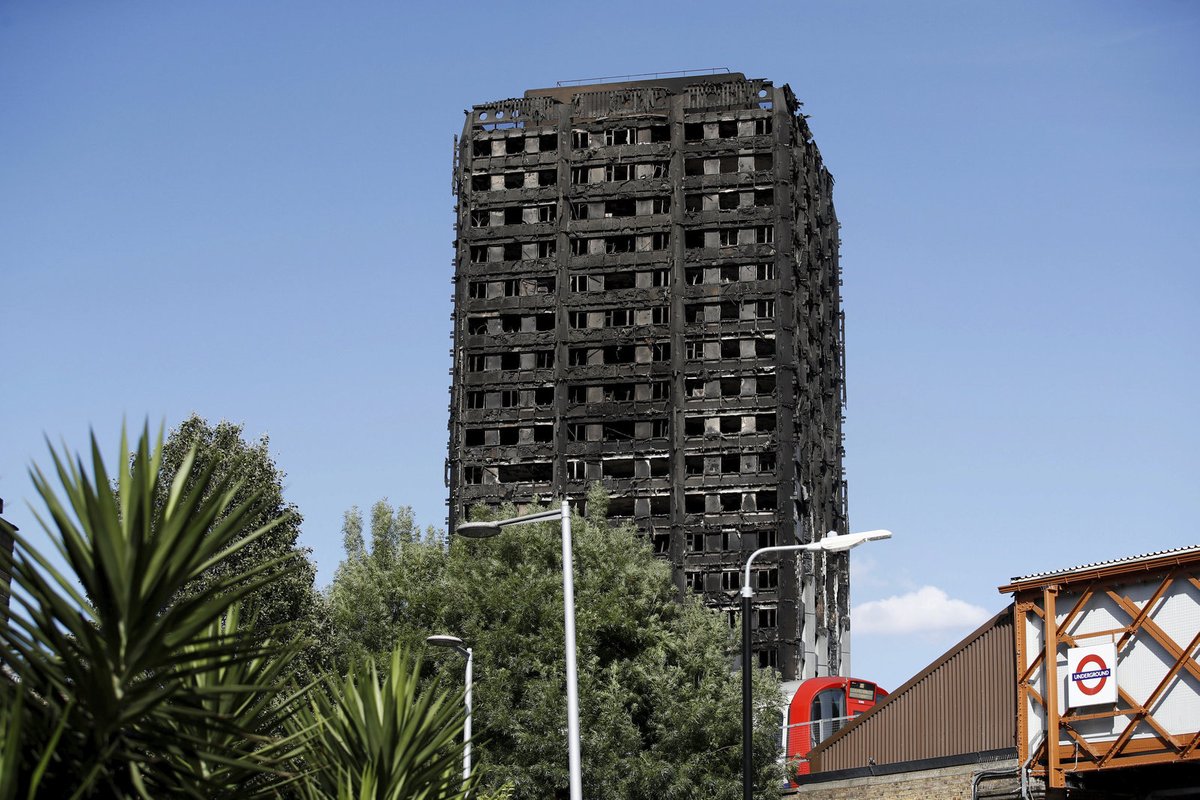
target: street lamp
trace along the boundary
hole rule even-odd
[[[473,649],[466,646],[462,639],[448,635],[434,635],[426,638],[426,643],[435,646],[453,649],[465,657],[466,661],[465,676],[465,706],[463,772],[464,785],[470,779],[471,769],[472,705],[473,663]]]
[[[798,545],[784,545],[761,548],[755,551],[747,558],[741,591],[742,637],[742,672],[743,694],[742,712],[743,754],[743,800],[752,800],[753,790],[753,774],[752,770],[753,742],[751,659],[751,602],[754,592],[750,581],[752,561],[758,556],[765,553],[786,551],[835,552],[846,551],[865,542],[890,538],[893,534],[887,530],[874,530],[866,532],[842,535],[830,530],[821,541]]]
[[[456,533],[469,538],[486,538],[497,535],[507,526],[549,521],[557,518],[561,520],[566,664],[567,690],[570,800],[582,800],[580,742],[574,599],[570,511],[569,501],[563,499],[560,511],[547,511],[498,521],[480,522],[466,522],[457,526]]]

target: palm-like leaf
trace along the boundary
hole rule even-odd
[[[267,681],[278,675],[269,668],[245,666],[268,659],[270,652],[244,632],[214,629],[233,603],[264,583],[275,562],[261,564],[219,582],[203,597],[186,597],[179,592],[185,584],[268,531],[276,522],[253,531],[246,524],[257,497],[235,507],[230,501],[238,487],[219,483],[206,500],[211,474],[199,475],[190,492],[183,491],[193,464],[189,457],[174,477],[165,504],[154,502],[159,482],[161,443],[151,449],[149,432],[144,430],[131,463],[122,433],[122,454],[115,497],[97,443],[92,439],[90,476],[82,461],[51,450],[56,474],[62,486],[62,498],[36,466],[32,477],[48,514],[39,518],[75,581],[63,575],[24,538],[14,535],[18,556],[3,559],[17,589],[12,598],[21,607],[0,625],[3,664],[19,683],[26,702],[5,704],[23,727],[18,783],[28,784],[58,729],[63,730],[44,769],[43,790],[49,796],[210,796],[212,785],[194,765],[222,761],[248,769],[256,767],[243,747],[230,747],[230,739],[195,734],[196,721],[205,718],[214,703],[245,701],[249,684],[232,687],[214,675]],[[233,713],[219,723],[232,730],[245,718]]]
[[[277,689],[286,683],[285,674],[299,645],[276,647],[269,639],[249,644],[242,635],[239,606],[233,605],[222,620],[215,621],[200,640],[185,647],[186,653],[195,654],[203,670],[189,671],[181,695],[199,705],[176,714],[174,735],[195,744],[195,748],[177,755],[180,770],[199,786],[210,787],[207,796],[246,798],[273,793],[290,760],[294,758],[301,735],[276,736],[288,717],[298,709],[306,692],[303,688],[285,696]],[[242,643],[241,658],[211,660],[205,653],[209,643],[226,639]]]
[[[475,781],[463,782],[461,771],[463,747],[461,738],[465,717],[461,694],[443,692],[435,686],[419,691],[419,664],[398,649],[392,652],[389,668],[381,681],[374,662],[369,660],[340,683],[327,685],[328,693],[313,691],[309,708],[291,722],[296,731],[310,731],[305,754],[312,768],[300,790],[306,800],[450,800],[466,797]]]

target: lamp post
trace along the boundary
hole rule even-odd
[[[890,538],[893,534],[887,530],[874,530],[866,532],[840,535],[831,530],[821,541],[806,544],[765,547],[754,551],[746,560],[741,591],[742,639],[742,676],[743,692],[742,715],[743,750],[743,800],[752,800],[753,790],[753,741],[751,658],[751,602],[754,592],[751,583],[751,567],[754,559],[764,553],[788,551],[810,551],[839,552],[848,550],[865,542]]]
[[[564,606],[565,644],[568,716],[568,741],[570,800],[582,800],[580,740],[573,576],[573,564],[569,500],[561,501],[561,511],[547,511],[498,521],[461,523],[456,529],[456,533],[469,538],[485,538],[498,535],[505,526],[549,521],[557,518],[561,520]]]
[[[473,649],[466,646],[462,639],[448,635],[434,635],[426,638],[426,643],[435,646],[453,649],[465,657],[466,661],[465,674],[465,708],[466,712],[464,726],[463,784],[470,780],[471,766],[472,708],[473,662]]]

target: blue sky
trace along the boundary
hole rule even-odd
[[[113,453],[121,422],[174,425],[190,412],[242,422],[251,436],[267,433],[325,583],[339,562],[342,512],[384,498],[411,506],[422,523],[443,525],[452,245],[451,146],[466,107],[575,78],[718,66],[793,85],[837,183],[848,341],[847,465],[852,529],[893,528],[895,539],[853,551],[854,672],[894,688],[1007,601],[995,589],[1012,576],[1197,542],[1200,381],[1200,276],[1200,8],[1188,2],[655,4],[513,4],[32,2],[0,1],[0,489],[9,519],[31,532],[29,463],[47,461],[43,435],[82,449],[90,427]]]

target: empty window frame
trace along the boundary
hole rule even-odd
[[[668,249],[670,245],[670,232],[659,232],[637,237],[637,251],[644,252],[660,251]]]
[[[777,627],[777,607],[773,606],[763,606],[755,609],[757,625],[758,629],[772,629]]]
[[[769,668],[774,669],[778,669],[778,652],[774,649],[760,649],[756,650],[758,665],[759,669],[765,669]]]
[[[609,146],[626,145],[632,143],[636,137],[636,130],[628,128],[607,129],[604,133],[604,139],[605,145]]]
[[[633,198],[616,198],[604,201],[604,218],[636,216],[637,212],[637,201]]]
[[[627,163],[606,165],[604,169],[604,181],[611,182],[627,181],[633,179],[634,175],[634,165]]]
[[[631,253],[635,251],[636,247],[636,237],[630,235],[625,236],[612,236],[604,238],[604,253],[609,254]]]
[[[771,567],[759,569],[753,572],[752,578],[757,589],[764,590],[776,589],[778,586],[778,568]]]
[[[601,348],[603,360],[603,364],[629,364],[635,362],[636,351],[634,346],[630,345],[612,345]]]
[[[632,321],[632,310],[625,308],[618,309],[606,309],[604,312],[604,327],[621,327],[630,325]]]

